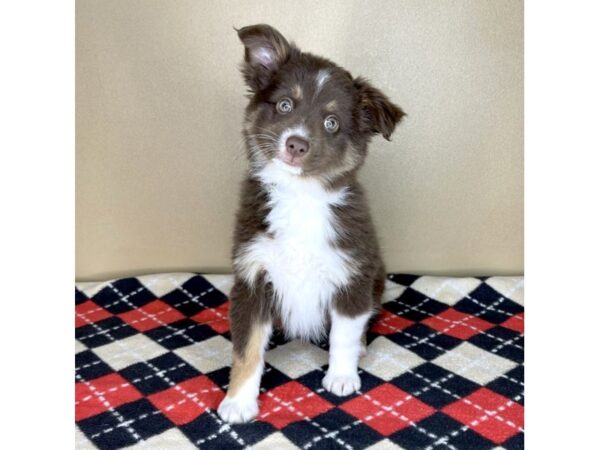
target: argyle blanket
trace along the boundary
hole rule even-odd
[[[227,316],[231,277],[173,273],[122,279],[99,283],[77,283],[75,292],[76,308],[75,403],[77,448],[216,449],[406,449],[449,450],[523,449],[524,427],[523,367],[524,339],[523,279],[519,277],[452,278],[390,274],[387,280],[382,312],[368,332],[368,354],[360,360],[361,392],[340,399],[324,390],[320,384],[327,366],[327,344],[319,346],[296,341],[286,342],[280,334],[272,337],[261,387],[259,416],[249,424],[230,425],[219,419],[215,411],[227,388],[232,349]]]

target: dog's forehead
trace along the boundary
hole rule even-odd
[[[326,104],[331,106],[335,103],[340,104],[345,104],[352,101],[354,89],[351,77],[345,72],[335,67],[316,67],[310,68],[296,67],[282,75],[282,86],[290,92],[295,99],[314,104]]]

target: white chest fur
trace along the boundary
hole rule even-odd
[[[269,232],[258,236],[238,253],[235,264],[248,283],[253,283],[260,271],[264,270],[273,285],[285,332],[290,337],[306,339],[321,337],[325,333],[324,318],[331,305],[332,298],[337,289],[347,285],[352,274],[351,258],[348,254],[332,245],[338,232],[331,207],[345,203],[346,191],[328,192],[317,182],[288,173],[276,164],[269,164],[258,176],[268,189],[271,208],[267,218]]]

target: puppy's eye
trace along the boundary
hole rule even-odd
[[[286,97],[281,99],[277,102],[276,108],[277,110],[280,114],[287,114],[291,112],[293,110],[294,106],[293,101],[289,98]]]
[[[339,128],[339,123],[336,117],[331,115],[327,117],[326,117],[323,124],[327,132],[331,133],[335,133]]]

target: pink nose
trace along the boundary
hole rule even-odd
[[[298,157],[302,157],[308,152],[309,148],[309,143],[303,139],[297,136],[292,136],[287,139],[286,144],[286,150],[289,155],[293,158]]]

